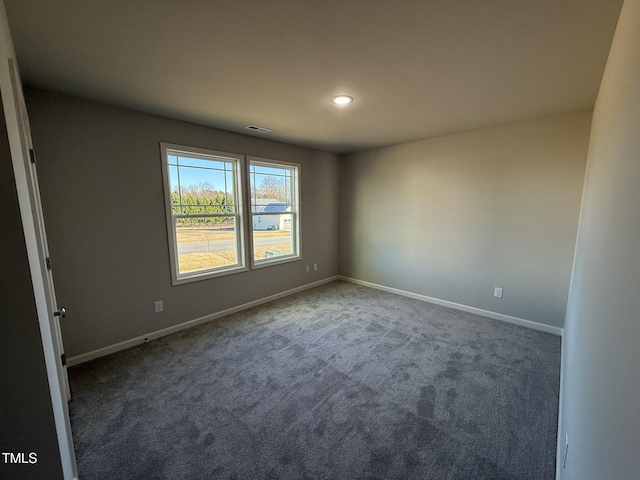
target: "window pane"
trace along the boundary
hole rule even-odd
[[[173,214],[232,213],[236,213],[235,198],[235,188],[233,171],[228,168],[222,170],[214,168],[202,168],[169,166],[168,171],[172,198]],[[210,164],[225,167],[231,166],[230,162],[209,162]]]
[[[179,189],[178,186],[178,171],[176,166],[171,166],[171,164],[168,168],[171,199],[172,214],[181,214]]]
[[[283,213],[278,215],[253,215],[253,233],[254,261],[263,261],[275,257],[286,255],[297,254],[294,250],[294,239],[292,227],[294,219],[292,214]]]
[[[237,206],[234,200],[234,173],[232,169],[230,164],[226,164],[230,166],[225,173],[226,177],[226,199],[227,213],[236,213]]]
[[[300,257],[299,213],[299,167],[283,163],[273,162],[268,162],[264,159],[258,159],[254,160],[250,158],[249,175],[251,206],[251,223],[253,239],[253,246],[252,257],[254,265],[258,266],[279,263],[279,260],[286,261]]]
[[[182,195],[187,195],[202,192],[208,192],[213,193],[217,192],[224,193],[233,193],[233,183],[227,184],[224,170],[212,169],[208,169],[180,166],[178,169],[180,187]]]
[[[291,168],[276,168],[251,165],[251,174],[250,179],[251,185],[252,211],[257,212],[261,211],[260,207],[268,203],[279,202],[291,205]]]
[[[179,274],[192,273],[199,271],[208,270],[238,265],[237,238],[237,229],[235,217],[195,217],[186,219],[180,218],[174,219],[177,243]]]
[[[224,170],[225,164],[224,160],[206,159],[197,158],[186,156],[182,156],[178,156],[178,161],[177,163],[181,166],[187,166],[204,168],[211,169],[215,169]]]
[[[234,273],[246,269],[246,252],[239,248],[246,244],[243,237],[246,221],[240,208],[242,204],[241,178],[237,178],[242,168],[243,159],[242,155],[204,150],[190,151],[189,147],[174,146],[162,143],[161,148],[164,153],[164,184],[168,217],[168,239],[170,247],[172,281],[173,285]]]
[[[264,166],[259,164],[251,164],[250,169],[251,173],[270,175],[281,175],[284,169],[282,168],[271,166]]]

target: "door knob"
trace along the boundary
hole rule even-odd
[[[61,307],[59,311],[55,312],[54,311],[54,316],[60,317],[61,319],[65,317],[66,315],[66,309],[63,307]]]

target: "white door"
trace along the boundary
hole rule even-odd
[[[27,111],[17,65],[13,59],[9,59],[9,66],[11,77],[12,88],[15,100],[17,113],[19,117],[19,127],[27,177],[28,189],[34,215],[38,247],[40,255],[44,262],[45,281],[44,286],[46,300],[48,305],[48,309],[51,314],[50,321],[56,355],[60,359],[59,366],[61,380],[63,384],[66,400],[69,401],[71,397],[64,348],[60,326],[60,320],[64,319],[66,308],[57,304],[53,279],[52,264],[49,253],[36,168],[37,163],[33,147]]]
[[[64,479],[77,479],[77,469],[67,403],[69,396],[68,378],[66,368],[62,363],[62,339],[60,333],[59,318],[55,314],[60,312],[57,306],[51,273],[47,268],[48,249],[43,220],[37,177],[34,164],[30,161],[31,141],[28,119],[14,50],[3,0],[0,0],[0,92],[6,125],[26,246],[42,341],[45,364]]]

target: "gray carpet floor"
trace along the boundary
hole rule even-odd
[[[69,372],[73,396],[70,408],[80,479],[529,479],[554,479],[559,381],[560,337],[344,282],[338,281],[71,368]]]

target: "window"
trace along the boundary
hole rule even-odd
[[[173,285],[235,273],[248,270],[246,258],[251,258],[251,268],[259,268],[300,259],[300,197],[299,186],[300,164],[248,156],[247,168],[243,155],[161,143],[168,240]],[[251,211],[245,215],[243,205],[250,205]],[[242,185],[248,188],[248,193],[243,193]],[[251,233],[245,242],[245,231]]]
[[[163,160],[163,176],[171,262],[172,280],[174,285],[246,270],[242,192],[241,187],[242,155],[210,151],[162,143],[161,147]]]
[[[300,233],[299,176],[300,166],[296,164],[281,162],[249,156],[249,177],[251,213],[252,267],[255,268],[300,259]]]

